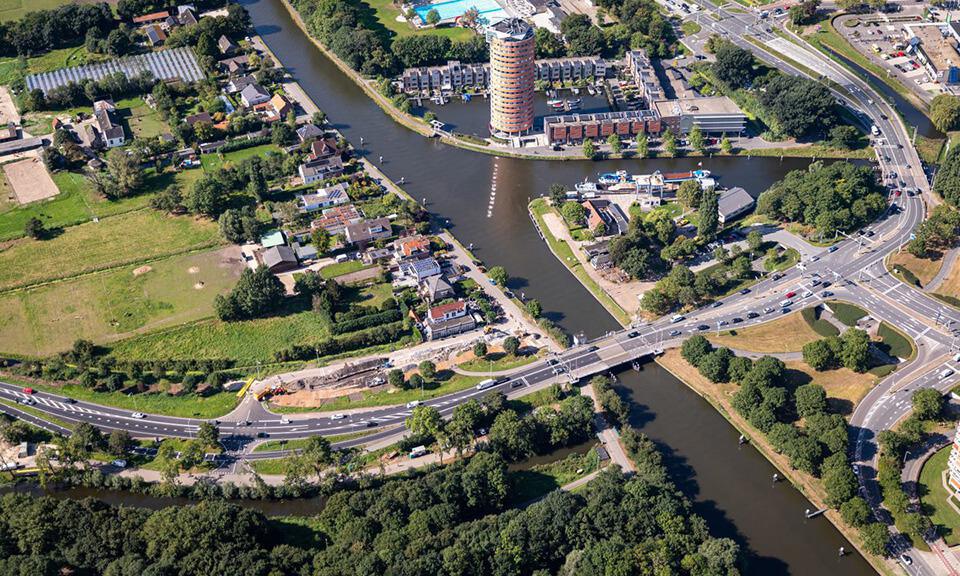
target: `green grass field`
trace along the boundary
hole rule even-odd
[[[94,218],[104,218],[137,210],[147,206],[153,193],[177,182],[186,191],[191,183],[202,174],[200,170],[169,172],[158,175],[151,169],[146,172],[145,192],[134,196],[110,201],[97,195],[83,174],[72,172],[53,172],[52,177],[60,191],[58,195],[47,200],[27,204],[22,206],[14,202],[0,202],[0,241],[23,237],[25,224],[31,218],[36,217],[43,221],[48,228],[64,228],[90,221]]]
[[[463,363],[458,367],[464,370],[477,372],[484,371],[499,371],[511,369],[526,365],[533,362],[539,357],[535,354],[511,356],[501,352],[489,353],[485,358],[476,358]]]
[[[233,251],[213,250],[182,255],[151,263],[149,271],[134,274],[135,265],[45,285],[37,288],[0,294],[0,352],[31,356],[44,356],[68,349],[77,338],[85,338],[101,343],[142,332],[164,328],[209,317],[213,314],[213,302],[215,295],[227,292],[234,284],[243,266],[237,259],[229,260]]]
[[[24,286],[46,281],[71,277],[83,273],[111,268],[216,245],[222,242],[215,223],[190,217],[177,217],[165,215],[152,210],[141,210],[68,228],[54,238],[41,241],[26,239],[17,241],[0,253],[0,290]]]
[[[826,304],[833,312],[835,317],[842,323],[848,326],[856,326],[858,321],[868,314],[865,310],[855,305],[842,302],[831,301]]]
[[[528,470],[514,470],[509,472],[510,482],[513,488],[510,492],[509,501],[512,505],[519,505],[543,496],[550,492],[591,473],[599,467],[599,459],[595,450],[591,448],[584,454],[571,454],[562,459],[552,462],[535,466]]]
[[[63,0],[0,0],[0,22],[10,21],[19,19],[29,12],[56,8],[70,2]]]
[[[326,279],[334,278],[369,268],[373,266],[364,264],[361,260],[349,260],[348,261],[331,264],[320,269],[321,276]]]
[[[25,67],[19,58],[12,57],[0,59],[0,84],[9,85],[22,79],[28,74],[33,74],[50,71],[66,67],[76,66],[104,59],[107,57],[90,54],[82,45],[78,47],[56,49],[27,59]],[[11,12],[0,9],[0,22],[20,17],[11,18],[6,17]],[[58,5],[64,2],[53,0],[39,0],[36,4],[43,5],[53,1]],[[0,0],[0,6],[11,1],[12,0]],[[30,8],[36,10],[41,8]]]
[[[257,146],[228,152],[222,155],[214,153],[201,155],[201,163],[204,170],[210,172],[217,170],[225,164],[231,162],[235,163],[253,156],[262,156],[269,152],[280,152],[279,148],[272,144],[265,144]]]
[[[888,353],[899,358],[908,359],[913,357],[915,353],[915,349],[910,339],[885,322],[881,322],[878,328],[878,334],[888,349]]]
[[[401,13],[391,0],[366,0],[366,4],[374,11],[377,23],[396,37],[415,35],[435,35],[448,37],[452,40],[466,40],[472,37],[475,33],[465,28],[457,27],[447,27],[421,30],[417,30],[407,22],[403,22],[396,20]]]
[[[160,117],[157,111],[149,107],[141,97],[135,97],[121,100],[116,103],[118,111],[128,133],[132,133],[135,137],[144,138],[153,138],[163,133],[170,133],[170,128]]]
[[[950,493],[942,486],[941,473],[946,469],[951,447],[948,446],[940,450],[926,461],[922,469],[919,481],[919,490],[923,511],[929,517],[948,546],[954,546],[960,543],[960,514],[951,507],[947,501]],[[954,503],[960,505],[955,499]]]

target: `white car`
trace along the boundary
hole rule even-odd
[[[290,422],[289,418],[285,417],[281,417],[280,422],[282,424],[289,424]]]
[[[143,413],[139,412],[135,412],[131,414],[131,418],[142,419],[146,417]]]
[[[407,403],[406,404],[406,408],[411,409],[421,405],[421,401],[417,400],[415,400]]]
[[[118,468],[126,468],[127,464],[126,460],[120,459],[116,459],[111,462],[112,465]]]
[[[337,413],[330,416],[331,421],[332,420],[341,420],[346,418],[346,415],[341,413]]]

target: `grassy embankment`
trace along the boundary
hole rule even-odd
[[[537,198],[530,203],[529,208],[535,219],[551,251],[574,275],[621,325],[625,326],[630,323],[630,315],[605,292],[590,276],[574,253],[572,248],[564,241],[556,238],[552,235],[543,218],[544,214],[554,210],[544,198]]]
[[[924,463],[919,479],[918,492],[924,513],[929,517],[948,546],[955,546],[960,544],[960,514],[957,510],[960,506],[957,499],[943,484],[942,474],[947,468],[947,463],[951,449],[950,445],[939,450]],[[953,499],[953,505],[948,501]]]

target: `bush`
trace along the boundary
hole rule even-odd
[[[380,325],[396,322],[402,319],[402,315],[398,309],[392,309],[381,312],[362,316],[337,322],[330,327],[333,334],[342,334],[374,327]]]

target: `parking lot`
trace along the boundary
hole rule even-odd
[[[835,28],[853,47],[867,58],[879,65],[891,76],[909,89],[927,100],[937,93],[954,90],[932,81],[922,63],[917,59],[908,46],[907,36],[903,26],[905,22],[920,22],[919,16],[899,13],[894,17],[875,15],[852,15],[842,16],[835,21]]]

